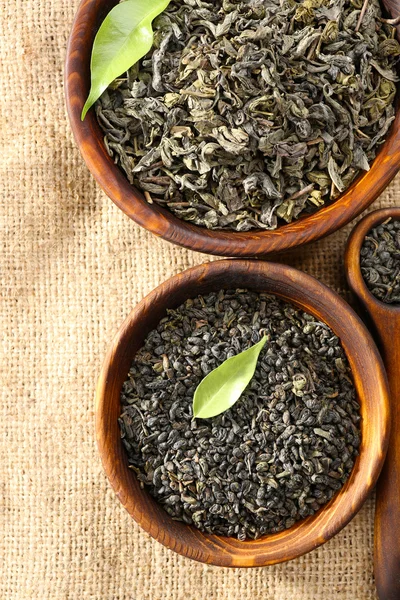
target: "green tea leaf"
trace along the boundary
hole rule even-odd
[[[153,42],[153,33],[151,25],[153,19],[163,12],[171,0],[126,0],[113,8],[103,21],[95,38],[92,51],[91,62],[91,89],[82,111],[81,117],[83,121],[88,110],[107,88],[110,83],[131,67],[151,49]]]
[[[268,338],[265,335],[258,343],[246,350],[230,358],[225,361],[206,376],[200,383],[195,392],[193,402],[193,418],[208,418],[213,417],[225,411],[233,406],[239,398],[252,378],[256,368],[258,357]]]

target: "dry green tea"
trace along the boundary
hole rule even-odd
[[[132,183],[144,190],[147,200],[165,206],[180,218],[211,229],[231,229],[243,232],[254,228],[273,229],[331,201],[344,191],[360,172],[368,169],[393,120],[397,77],[396,72],[400,47],[395,39],[395,28],[384,22],[378,0],[369,0],[366,10],[362,11],[362,0],[249,0],[229,1],[174,0],[154,22],[154,45],[152,50],[103,94],[96,107],[98,121],[104,132],[106,147]]]
[[[360,264],[363,277],[371,293],[380,300],[386,303],[393,304],[400,304],[400,221],[389,219],[387,221],[371,230],[365,238],[360,253]]]
[[[339,341],[327,325],[276,297],[243,290],[215,292],[189,300],[169,313],[147,337],[142,348],[135,356],[121,395],[122,412],[119,422],[130,468],[135,471],[139,480],[172,517],[211,533],[237,537],[242,540],[289,528],[298,520],[313,514],[339,490],[350,474],[360,443],[359,408],[347,360]],[[192,404],[195,390],[204,377],[223,362],[258,343],[265,335],[267,340],[260,352],[254,375],[239,399],[232,407],[212,418],[193,419]]]

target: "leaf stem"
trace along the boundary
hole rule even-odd
[[[364,1],[359,17],[355,30],[355,32],[358,32],[362,23],[363,19],[369,3],[369,0],[364,0]]]

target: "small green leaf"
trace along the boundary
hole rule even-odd
[[[258,357],[268,338],[265,335],[258,343],[246,350],[228,359],[208,374],[200,383],[195,392],[193,402],[193,418],[207,418],[214,417],[232,407],[240,397],[253,376],[256,368]]]
[[[163,12],[171,0],[126,0],[113,8],[104,19],[94,40],[91,59],[91,89],[82,111],[81,117],[83,121],[88,110],[107,88],[111,82],[131,67],[151,49],[153,42],[153,33],[151,25],[153,19]]]

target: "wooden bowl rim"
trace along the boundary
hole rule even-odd
[[[371,229],[379,225],[390,217],[400,221],[400,207],[391,207],[387,208],[375,210],[364,217],[356,224],[351,233],[346,244],[345,257],[346,276],[349,287],[358,297],[367,309],[373,310],[378,314],[391,312],[394,315],[400,315],[400,306],[388,304],[381,301],[372,294],[366,284],[361,272],[360,261],[360,252],[365,237]]]
[[[89,69],[90,53],[99,18],[105,8],[114,5],[117,0],[81,0],[72,27],[67,49],[65,73],[65,89],[67,109],[73,133],[82,155],[89,169],[103,190],[123,212],[141,226],[155,234],[173,243],[196,251],[224,256],[250,257],[271,254],[317,240],[336,231],[356,217],[375,200],[393,178],[400,167],[400,110],[396,110],[396,117],[385,143],[381,148],[369,171],[358,177],[343,195],[331,204],[306,217],[272,231],[255,231],[245,232],[213,231],[185,222],[157,204],[148,204],[141,192],[129,183],[126,177],[108,154],[103,142],[103,137],[92,109],[88,113],[85,120],[81,122],[80,113],[89,89]]]
[[[311,276],[286,265],[255,261],[233,259],[206,263],[187,270],[165,281],[151,292],[134,308],[117,333],[105,359],[99,379],[96,395],[96,435],[102,463],[111,484],[125,508],[144,530],[161,543],[181,554],[201,562],[228,567],[259,567],[293,559],[321,545],[341,530],[354,516],[361,507],[376,483],[386,455],[389,431],[389,400],[386,376],[380,356],[373,340],[363,323],[350,307],[339,295]],[[211,279],[216,289],[222,277],[228,273],[230,278],[246,277],[250,271],[259,281],[259,289],[264,289],[304,308],[320,319],[320,312],[330,317],[322,319],[335,331],[339,328],[346,333],[340,337],[352,368],[355,385],[361,402],[362,422],[362,436],[360,452],[350,478],[333,499],[313,516],[298,522],[290,529],[252,541],[241,542],[233,538],[205,534],[190,526],[175,522],[159,507],[163,514],[156,518],[145,518],[149,503],[156,503],[146,491],[145,507],[133,496],[130,485],[119,473],[122,469],[115,458],[122,444],[117,434],[111,432],[104,421],[109,411],[108,394],[113,385],[112,366],[125,351],[129,339],[134,337],[137,324],[143,322],[154,303],[159,303],[164,308],[171,307],[171,292],[185,285],[196,291],[196,282],[204,283]]]

